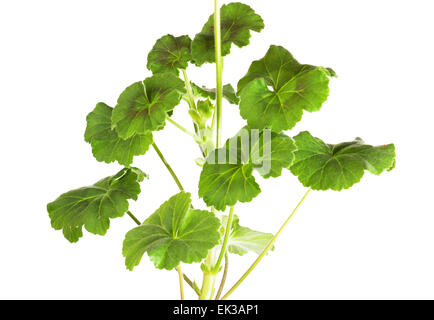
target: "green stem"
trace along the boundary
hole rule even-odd
[[[213,294],[216,276],[215,274],[208,272],[204,272],[203,282],[201,291],[201,295],[199,296],[199,300],[211,300]]]
[[[167,117],[167,120],[180,130],[193,138],[196,142],[200,144],[203,143],[202,139],[201,139],[195,134],[191,132],[185,128],[181,125],[179,124],[169,117]]]
[[[141,223],[131,212],[132,211],[127,211],[128,216],[130,216],[133,221],[138,225],[139,225],[140,227]]]
[[[216,295],[215,300],[219,300],[225,284],[226,282],[228,272],[229,262],[228,254],[226,251],[225,258],[225,265],[224,272],[222,278],[221,283],[219,287],[218,291]]]
[[[161,152],[155,143],[154,141],[152,144],[152,145],[154,149],[158,155],[161,160],[164,164],[170,173],[175,182],[180,190],[180,191],[184,191],[184,189],[180,181],[176,175],[172,168],[166,160]]]
[[[254,269],[268,252],[273,246],[277,238],[289,222],[297,210],[301,205],[302,203],[306,198],[311,190],[310,188],[305,194],[298,204],[284,223],[278,231],[273,237],[255,261],[250,267],[243,275],[235,284],[222,298],[222,300],[224,300],[228,298],[239,286],[247,277]]]
[[[221,38],[221,33],[220,10],[218,0],[214,0],[214,30],[215,46],[216,68],[216,108],[215,112],[216,120],[216,148],[220,147],[222,123],[222,98],[223,94],[222,75],[223,67],[222,69]],[[204,272],[203,281],[200,300],[211,299],[213,294],[216,275],[212,272]],[[215,250],[211,249],[205,261],[205,265],[212,270],[213,266],[213,258],[215,254]]]
[[[222,83],[223,63],[221,43],[221,25],[219,1],[218,0],[214,0],[214,7],[215,11],[214,16],[214,27],[215,49],[216,71],[216,120],[217,124],[216,131],[216,148],[220,147],[221,140],[222,120],[222,107],[223,87]]]
[[[183,283],[184,283],[183,279],[183,275],[182,270],[180,264],[177,268],[178,273],[179,277],[180,293],[181,300],[184,300],[184,287]]]
[[[191,84],[188,77],[185,69],[182,69],[185,84],[188,96],[188,99],[190,108],[195,110],[197,109],[196,106],[194,98],[193,90],[192,89]]]
[[[213,271],[216,275],[218,273],[222,262],[225,255],[227,251],[228,242],[230,233],[232,228],[232,224],[234,215],[234,207],[231,207],[230,210],[228,218],[223,242],[221,250],[217,261],[213,269]]]

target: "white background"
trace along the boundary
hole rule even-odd
[[[331,95],[319,113],[306,114],[289,136],[306,129],[331,144],[359,137],[371,144],[395,143],[397,148],[397,168],[379,177],[366,173],[361,183],[344,192],[312,192],[277,243],[275,251],[263,261],[232,297],[236,299],[357,299],[434,298],[434,284],[433,135],[434,45],[432,35],[434,29],[432,1],[248,0],[250,5],[265,19],[266,29],[260,34],[254,34],[249,47],[232,50],[233,54],[225,59],[224,81],[235,85],[248,69],[251,61],[262,57],[271,43],[285,46],[301,62],[333,68],[340,77],[331,81]],[[178,285],[176,272],[155,271],[147,256],[133,273],[125,269],[121,249],[124,234],[135,225],[128,217],[114,220],[107,235],[103,238],[86,233],[77,245],[68,243],[59,231],[52,230],[45,205],[65,191],[92,183],[119,170],[120,165],[99,163],[93,159],[90,146],[83,141],[86,116],[100,100],[113,106],[125,87],[150,75],[145,67],[147,54],[157,38],[168,33],[195,35],[212,12],[212,0],[108,1],[4,1],[0,3],[0,73],[1,143],[0,298],[178,299]],[[280,179],[258,180],[263,191],[252,203],[235,206],[242,224],[262,231],[275,232],[306,190],[287,170]],[[189,137],[181,134],[168,124],[166,130],[155,135],[157,143],[195,199],[195,206],[204,206],[197,198],[197,183],[200,170],[193,162],[200,154]],[[150,180],[143,183],[140,200],[131,204],[132,211],[143,220],[178,190],[151,149],[145,156],[137,158],[134,164],[150,174]],[[244,124],[237,107],[224,104],[224,135],[228,138]],[[232,258],[227,290],[254,259],[254,255]],[[189,68],[190,78],[197,83],[214,86],[214,65],[207,65],[201,69]],[[184,103],[176,108],[175,119],[189,126]],[[200,282],[198,265],[183,267]],[[188,298],[195,297],[186,287]]]

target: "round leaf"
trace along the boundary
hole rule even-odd
[[[277,132],[293,128],[302,118],[303,110],[311,112],[320,110],[323,103],[327,99],[329,92],[329,77],[335,73],[330,69],[308,65],[299,64],[287,50],[279,46],[271,46],[263,59],[253,62],[247,74],[238,82],[238,94],[241,98],[240,107],[241,116],[248,121],[249,127],[260,128],[269,128]]]
[[[135,134],[145,134],[146,132],[160,130],[164,128],[167,113],[172,110],[179,104],[182,96],[185,92],[184,82],[171,73],[166,73],[162,74],[157,74],[143,81],[134,83],[125,90],[120,96],[117,104],[113,111],[112,118],[112,122],[118,133],[119,137],[126,139],[131,137]]]
[[[111,121],[113,108],[103,103],[98,103],[95,108],[87,117],[87,126],[85,134],[85,141],[91,144],[94,157],[99,161],[109,163],[117,161],[122,165],[129,166],[133,161],[133,156],[142,155],[146,153],[153,141],[152,132],[147,132],[143,134],[136,134],[125,140],[119,137],[116,130],[112,129],[112,123]]]
[[[191,210],[191,199],[189,193],[181,192],[168,200],[140,226],[133,229],[127,233],[123,245],[123,254],[126,259],[126,266],[130,271],[139,264],[145,252],[147,252],[157,269],[165,269],[170,270],[178,266],[181,262],[188,263],[201,262],[207,255],[209,250],[218,244],[220,237],[218,230],[220,226],[220,222],[213,213],[205,211],[195,210]]]
[[[170,72],[179,75],[179,69],[186,69],[191,58],[191,39],[187,36],[174,37],[173,35],[166,35],[158,40],[149,54],[148,59],[147,68],[155,74],[157,73]]]
[[[241,48],[249,44],[251,35],[250,31],[260,32],[264,27],[264,23],[261,17],[255,13],[253,9],[247,5],[240,3],[232,3],[222,6],[220,15],[221,15],[222,56],[229,55],[233,43]],[[211,15],[208,21],[204,26],[201,32],[196,35],[192,43],[192,56],[195,64],[199,66],[207,62],[211,63],[215,62],[214,22],[214,15]]]
[[[295,160],[290,172],[297,176],[302,184],[315,190],[327,190],[329,189],[338,191],[349,188],[360,181],[364,174],[364,170],[368,170],[374,174],[379,175],[385,170],[390,170],[395,165],[395,146],[392,144],[374,147],[366,144],[359,138],[353,141],[334,145],[326,144],[321,140],[312,136],[309,132],[302,132],[294,138],[298,149],[295,153]]]
[[[128,209],[128,199],[132,199],[136,200],[141,188],[138,182],[143,180],[144,174],[139,169],[133,168],[125,168],[115,175],[103,179],[91,186],[76,189],[63,194],[54,201],[47,205],[47,209],[51,220],[52,227],[56,230],[63,230],[64,237],[71,242],[77,242],[83,234],[82,229],[83,225],[88,232],[100,235],[105,235],[110,225],[110,219],[122,217]]]
[[[208,206],[213,206],[219,210],[225,210],[226,206],[230,206],[234,205],[238,202],[249,202],[259,194],[261,190],[252,174],[254,169],[265,178],[280,176],[283,168],[289,168],[294,159],[293,151],[296,149],[292,139],[283,134],[272,132],[269,130],[263,130],[244,128],[234,137],[228,140],[224,147],[213,151],[209,156],[203,167],[199,183],[199,194]]]

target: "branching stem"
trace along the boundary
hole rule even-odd
[[[284,223],[278,231],[273,237],[258,257],[254,262],[238,281],[235,284],[222,298],[222,300],[224,300],[228,298],[239,286],[247,277],[254,269],[268,252],[273,246],[277,238],[289,222],[297,210],[308,195],[311,190],[312,189],[308,189],[308,190],[298,204]]]

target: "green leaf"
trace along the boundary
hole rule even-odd
[[[329,94],[329,77],[335,75],[333,70],[309,65],[299,64],[285,48],[278,46],[271,46],[264,58],[253,62],[247,74],[238,82],[238,94],[241,98],[240,107],[241,116],[248,121],[249,127],[260,128],[269,128],[277,132],[293,128],[302,118],[303,110],[310,112],[319,111]]]
[[[115,175],[105,178],[90,186],[73,190],[63,194],[54,201],[48,204],[47,208],[51,222],[52,227],[56,230],[63,230],[64,237],[71,242],[77,242],[82,235],[83,225],[88,232],[99,235],[105,235],[110,225],[110,219],[122,217],[129,208],[128,199],[136,200],[140,190],[139,181],[143,180],[145,174],[136,168],[124,168]]]
[[[126,266],[130,271],[139,264],[145,252],[146,252],[157,268],[170,270],[178,266],[181,262],[188,263],[201,262],[207,255],[209,250],[218,244],[220,236],[218,230],[220,226],[220,222],[213,213],[207,211],[191,210],[191,197],[189,193],[181,192],[168,200],[140,226],[133,229],[127,233],[123,245],[123,254],[126,259]]]
[[[228,243],[228,252],[242,256],[249,252],[260,254],[263,250],[268,244],[273,237],[273,234],[269,233],[265,233],[253,230],[249,228],[240,226],[239,219],[235,214]],[[226,225],[227,216],[223,216],[223,225]],[[274,250],[274,245],[271,249]]]
[[[336,145],[326,144],[321,140],[312,136],[309,132],[305,131],[297,135],[294,139],[298,149],[295,154],[295,161],[290,170],[293,174],[297,176],[302,184],[315,190],[326,190],[330,189],[338,191],[349,188],[360,181],[364,175],[364,171],[367,170],[376,175],[380,174],[385,170],[390,170],[394,167],[395,161],[395,146],[392,144],[377,146],[366,145],[360,138],[356,138],[354,141],[341,143]]]
[[[158,73],[171,72],[178,76],[179,74],[179,69],[186,69],[191,59],[191,39],[187,36],[174,37],[173,35],[166,35],[158,40],[149,54],[148,59],[147,68],[155,74]]]
[[[193,89],[195,95],[198,96],[205,98],[209,98],[213,100],[216,100],[216,89],[210,89],[203,86],[201,87],[193,83],[191,83],[191,85]],[[227,84],[223,86],[223,98],[225,98],[229,103],[237,105],[239,104],[239,99],[234,89],[231,84]]]
[[[126,139],[131,137],[135,134],[144,134],[147,132],[160,130],[164,129],[167,113],[172,110],[179,104],[182,96],[185,92],[184,82],[174,75],[170,73],[157,74],[143,81],[137,82],[128,87],[120,96],[117,104],[113,111],[112,118],[112,122],[118,133],[119,137]]]
[[[103,103],[98,103],[95,108],[87,117],[87,126],[85,134],[85,141],[91,144],[93,154],[98,161],[109,163],[117,161],[122,165],[129,166],[133,161],[133,156],[142,155],[146,153],[153,141],[153,137],[151,132],[147,132],[143,134],[135,134],[126,140],[119,138],[116,130],[112,129],[112,123],[111,121],[113,108]]]
[[[260,32],[264,27],[264,23],[261,17],[255,13],[253,9],[247,5],[240,3],[232,3],[222,6],[220,15],[221,15],[222,56],[229,55],[233,43],[240,48],[249,45],[251,35],[250,31]],[[204,26],[201,32],[196,35],[192,43],[192,56],[195,64],[199,66],[205,63],[211,63],[215,62],[214,24],[214,15],[211,15],[208,21]]]
[[[249,202],[261,192],[260,188],[252,174],[254,169],[265,178],[280,176],[283,168],[289,168],[294,159],[293,151],[295,150],[295,146],[291,138],[283,134],[265,130],[250,129],[246,127],[241,130],[236,136],[228,140],[223,148],[214,150],[209,156],[203,167],[199,183],[199,194],[208,206],[213,206],[219,210],[225,210],[226,206],[232,206],[238,202]]]

